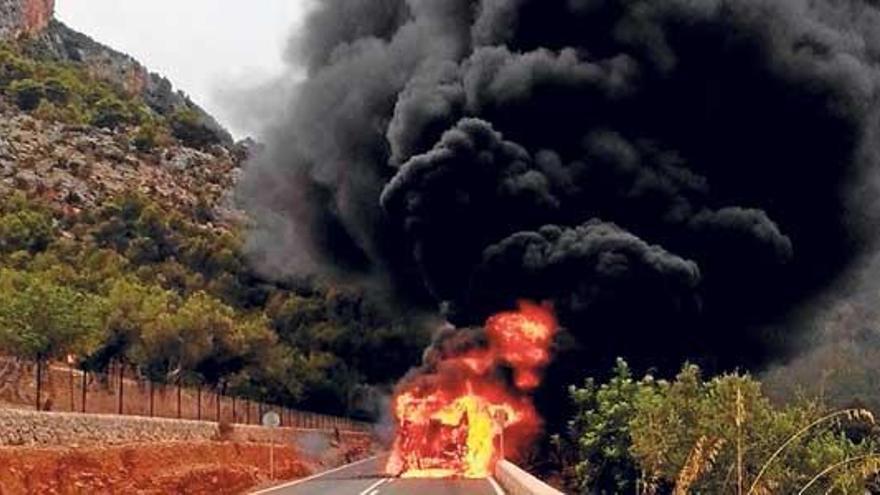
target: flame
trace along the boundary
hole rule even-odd
[[[551,360],[550,348],[557,330],[555,318],[549,306],[521,301],[518,310],[493,315],[486,323],[487,347],[444,358],[433,373],[417,377],[402,385],[394,398],[393,411],[397,425],[397,434],[386,470],[390,474],[408,478],[484,478],[490,475],[496,462],[507,453],[520,451],[530,443],[539,430],[540,421],[528,394],[540,384],[542,370]],[[499,372],[503,367],[512,370],[513,384],[508,383]]]

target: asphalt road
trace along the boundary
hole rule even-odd
[[[258,492],[259,495],[434,495],[504,495],[503,491],[491,480],[400,479],[387,477],[384,472],[385,456],[380,456],[369,459],[271,489]]]

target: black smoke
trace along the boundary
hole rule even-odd
[[[474,325],[523,297],[554,302],[579,369],[620,354],[673,367],[684,357],[719,367],[755,365],[786,348],[795,330],[785,323],[794,310],[833,282],[871,245],[875,190],[870,184],[878,162],[878,84],[880,80],[880,7],[872,0],[329,0],[321,1],[288,56],[307,72],[269,136],[266,152],[247,167],[241,190],[256,223],[254,253],[275,270],[380,281],[400,298],[428,307],[440,307],[456,326]]]

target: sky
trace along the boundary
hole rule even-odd
[[[256,124],[242,117],[242,102],[235,102],[237,92],[264,85],[284,72],[283,53],[290,37],[301,26],[309,0],[152,0],[56,0],[56,16],[65,24],[113,48],[133,56],[150,69],[167,77],[228,128],[238,137],[256,134]]]

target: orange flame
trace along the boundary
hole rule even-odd
[[[444,359],[432,374],[419,377],[404,384],[395,397],[393,410],[397,426],[397,436],[386,468],[389,474],[412,478],[444,478],[448,477],[483,478],[490,476],[496,462],[506,453],[522,451],[534,438],[540,428],[540,421],[528,394],[540,384],[542,370],[550,361],[550,348],[557,330],[556,320],[549,306],[521,301],[518,311],[504,312],[491,317],[486,323],[487,347]],[[499,372],[504,366],[512,371],[513,385],[508,384]]]

